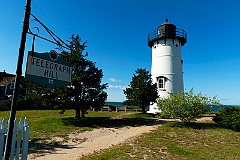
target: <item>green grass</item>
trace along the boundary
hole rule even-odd
[[[30,153],[38,153],[45,152],[49,150],[53,150],[57,147],[62,148],[70,147],[62,143],[69,140],[68,135],[71,133],[78,133],[91,130],[95,128],[105,127],[112,126],[112,127],[117,126],[129,126],[129,125],[133,126],[140,125],[148,123],[148,121],[143,117],[147,116],[143,114],[138,114],[134,117],[131,113],[119,112],[103,112],[101,111],[97,112],[89,111],[85,118],[75,118],[75,110],[70,110],[66,111],[65,114],[61,115],[59,114],[60,110],[31,110],[27,111],[17,111],[16,117],[17,119],[27,117],[29,122],[30,130],[30,144],[29,142]],[[0,112],[0,118],[9,119],[9,111]],[[55,137],[59,137],[58,138],[57,142]]]
[[[165,124],[152,132],[138,137],[131,141],[125,144],[116,146],[102,151],[93,155],[81,158],[81,159],[86,160],[91,159],[95,160],[106,159],[148,159],[191,159],[200,160],[209,159],[213,160],[226,159],[240,159],[240,133],[218,127],[216,124],[207,122],[209,123],[191,123],[187,125],[183,125],[182,123],[169,123]]]
[[[17,111],[16,116],[17,119],[27,117],[29,122],[30,130],[30,140],[34,141],[43,140],[50,140],[52,136],[53,137],[55,136],[59,137],[66,138],[67,135],[72,132],[82,132],[87,130],[91,130],[95,128],[99,128],[104,126],[107,122],[111,118],[119,116],[123,114],[123,112],[92,112],[90,111],[86,116],[86,118],[82,118],[78,119],[74,117],[75,115],[75,111],[73,110],[69,110],[64,113],[66,114],[61,115],[59,114],[59,110],[32,110],[26,111],[28,110],[24,111]],[[0,118],[8,119],[9,117],[9,111],[2,111],[4,112],[0,112]]]
[[[132,114],[127,114],[123,116],[123,118],[136,119],[146,119],[151,118],[151,115],[147,114],[139,113],[136,113]]]
[[[187,124],[177,123],[167,123],[155,130],[147,134],[144,134],[124,144],[115,146],[110,149],[107,149],[89,156],[81,158],[84,160],[87,159],[95,160],[103,159],[122,159],[190,159],[194,159],[198,160],[207,159],[215,160],[220,159],[239,159],[240,155],[240,133],[221,128],[214,123],[207,122],[205,123],[191,123]],[[17,111],[16,118],[22,118],[26,117],[29,119],[30,133],[30,147],[31,152],[40,152],[44,150],[54,149],[58,145],[62,145],[51,140],[52,137],[61,137],[66,140],[69,133],[76,132],[82,132],[87,130],[91,130],[95,128],[120,125],[125,126],[129,125],[132,126],[142,125],[148,123],[149,115],[140,113],[128,114],[121,112],[90,112],[85,116],[87,117],[78,119],[74,117],[75,113],[73,110],[66,111],[64,115],[60,115],[58,110],[32,110],[30,111]],[[0,118],[9,119],[9,112],[5,111],[0,113]],[[65,148],[69,146],[61,146]]]

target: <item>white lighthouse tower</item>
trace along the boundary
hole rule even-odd
[[[183,92],[184,91],[182,66],[183,62],[182,58],[181,49],[187,41],[187,33],[181,29],[177,29],[175,25],[168,22],[167,18],[164,23],[160,25],[157,29],[148,35],[148,46],[152,48],[152,64],[151,71],[152,79],[153,83],[157,83],[159,97],[163,97],[167,98],[169,95],[169,93]],[[156,103],[149,106],[149,110],[148,113],[157,113],[161,111],[157,107]]]

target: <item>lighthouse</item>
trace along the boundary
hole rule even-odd
[[[148,45],[152,50],[152,59],[151,74],[153,83],[157,83],[158,93],[159,97],[167,98],[171,92],[172,93],[183,92],[184,90],[182,65],[183,65],[182,55],[181,51],[183,47],[187,41],[187,33],[183,29],[179,29],[173,24],[169,23],[167,17],[163,24],[162,24],[155,30],[148,35]],[[156,103],[149,106],[149,110],[148,113],[157,113],[161,112],[157,107]]]

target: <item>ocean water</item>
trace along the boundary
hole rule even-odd
[[[214,112],[219,112],[217,111],[221,108],[225,108],[235,106],[237,105],[223,105],[221,106],[214,106],[210,109]],[[124,102],[107,102],[104,104],[108,105],[112,105],[121,107],[122,106],[127,106],[122,103]]]
[[[127,106],[122,103],[124,102],[107,102],[104,104],[108,105],[121,106],[119,107],[123,106]]]
[[[211,108],[214,112],[218,112],[220,108],[226,108],[236,106],[238,105],[223,105],[221,106],[214,106]]]

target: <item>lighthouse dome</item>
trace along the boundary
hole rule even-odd
[[[168,22],[168,19],[166,19],[164,23],[160,25],[157,29],[150,33],[149,32],[148,39],[148,46],[151,48],[155,40],[156,41],[162,39],[168,39],[166,38],[175,39],[179,39],[181,43],[182,47],[187,41],[187,34],[184,30],[180,29],[177,29],[175,25]]]
[[[157,28],[158,34],[159,37],[172,38],[174,38],[176,35],[176,26],[168,22],[168,20],[167,18],[163,24],[162,24]]]

